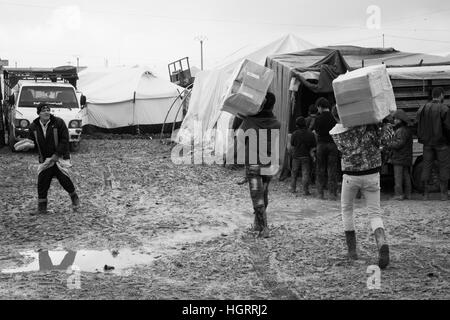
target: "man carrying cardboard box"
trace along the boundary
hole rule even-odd
[[[354,201],[360,189],[366,200],[366,209],[369,214],[372,231],[374,232],[379,254],[379,267],[382,269],[386,268],[389,263],[389,248],[386,239],[383,221],[381,216],[380,195],[380,172],[382,164],[381,153],[380,147],[387,146],[390,144],[394,136],[394,132],[391,124],[387,123],[370,125],[364,125],[347,128],[340,123],[340,117],[335,105],[332,113],[338,124],[329,132],[342,154],[342,160],[341,158],[343,177],[341,199],[341,209],[344,228],[348,250],[348,255],[350,259],[357,260],[356,243],[356,238],[353,211]]]
[[[267,92],[260,112],[255,115],[245,117],[238,131],[238,135],[243,135],[237,138],[240,141],[244,141],[245,153],[246,174],[249,184],[250,194],[252,201],[255,215],[254,220],[253,230],[259,232],[260,237],[269,238],[269,233],[266,210],[268,206],[268,190],[272,175],[268,173],[271,167],[278,167],[279,163],[274,163],[277,159],[272,159],[272,145],[278,145],[277,141],[272,141],[272,131],[279,131],[281,125],[273,113],[273,109],[276,99],[273,93]],[[256,139],[246,138],[248,134],[252,135],[254,132]],[[271,161],[266,163],[263,158],[266,155]],[[239,148],[239,142],[238,143],[238,153],[240,153]],[[278,135],[274,135],[278,138]]]

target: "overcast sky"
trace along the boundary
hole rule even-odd
[[[33,66],[47,67],[69,64],[75,65],[78,57],[81,66],[128,65],[141,64],[149,66],[166,77],[167,63],[186,56],[190,58],[191,64],[200,67],[200,45],[196,37],[204,35],[204,68],[211,68],[220,63],[222,59],[246,44],[254,44],[272,40],[288,33],[294,34],[318,46],[337,44],[347,44],[363,46],[382,46],[382,34],[385,33],[385,46],[405,51],[450,54],[450,0],[413,0],[405,1],[383,0],[336,1],[332,0],[220,0],[129,0],[125,1],[103,0],[0,0],[0,58],[10,60],[10,66],[28,67]],[[379,6],[380,10],[380,29],[368,29],[367,22],[377,21],[375,11],[366,12],[371,5]]]

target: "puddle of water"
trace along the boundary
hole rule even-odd
[[[65,271],[71,266],[77,266],[80,271],[89,272],[104,272],[104,265],[114,266],[114,270],[107,271],[118,274],[123,274],[125,269],[138,265],[144,265],[153,262],[155,255],[139,253],[128,249],[121,249],[118,253],[107,250],[100,251],[92,250],[68,251],[32,251],[20,252],[27,264],[20,266],[1,270],[2,273],[15,273],[39,271],[45,271],[58,270]]]

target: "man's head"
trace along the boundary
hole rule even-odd
[[[50,106],[46,104],[39,104],[37,108],[37,114],[38,114],[41,121],[43,122],[47,122],[50,118]]]
[[[296,119],[296,126],[300,129],[306,128],[306,121],[304,117],[301,116]]]
[[[444,101],[445,93],[444,89],[441,87],[437,87],[433,89],[432,94],[432,98],[435,100],[440,100],[442,102]]]
[[[313,104],[310,105],[308,110],[310,115],[315,115],[319,112],[318,111],[317,107]]]
[[[408,125],[411,121],[408,116],[404,110],[399,109],[393,113],[394,124],[397,125],[401,123],[405,124],[403,125]]]
[[[330,102],[325,98],[321,97],[322,98],[317,99],[316,104],[315,104],[319,111],[319,112],[328,111],[330,110],[331,106]]]
[[[274,105],[276,101],[275,95],[273,93],[269,92],[267,92],[261,111],[273,111]]]

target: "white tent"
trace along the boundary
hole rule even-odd
[[[155,77],[148,68],[139,66],[129,67],[89,68],[79,73],[78,87],[87,98],[87,106],[84,113],[83,125],[92,125],[102,128],[111,129],[139,125],[161,126],[169,109],[177,97],[185,89],[168,81]],[[177,100],[170,113],[167,122],[172,123],[181,103],[180,99]],[[182,121],[182,111],[177,116],[177,122]]]
[[[248,59],[264,66],[267,57],[272,55],[296,52],[316,47],[314,45],[299,38],[299,37],[289,34],[269,43],[258,45],[250,45],[240,49],[232,54],[214,70],[199,72],[196,76],[187,114],[175,139],[177,143],[189,145],[193,138],[194,144],[201,142],[203,147],[211,150],[215,150],[216,157],[224,156],[228,151],[230,144],[229,130],[232,126],[233,115],[220,110],[234,71],[236,70],[244,59]]]

